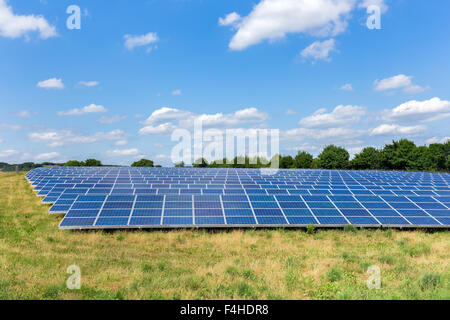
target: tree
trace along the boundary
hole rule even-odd
[[[280,168],[284,169],[293,168],[294,166],[294,158],[293,160],[292,156],[288,155],[289,156],[280,157]]]
[[[204,158],[200,158],[198,159],[193,163],[193,167],[198,168],[204,168],[208,167],[208,163],[206,159]]]
[[[321,168],[326,169],[344,169],[348,168],[350,155],[346,149],[333,145],[328,145],[322,152],[318,157],[319,163]]]
[[[175,163],[175,167],[180,168],[181,168],[185,167],[185,163],[182,161],[180,162]]]
[[[371,170],[380,169],[380,151],[376,149],[373,147],[369,147],[365,148],[359,153],[355,155],[350,164],[353,169],[362,170]]]
[[[64,166],[69,167],[81,167],[86,165],[82,162],[76,160],[72,160],[67,162],[64,164]]]
[[[154,162],[151,160],[146,159],[142,159],[140,160],[135,162],[130,166],[133,167],[154,167]]]
[[[294,164],[296,168],[304,168],[308,169],[312,168],[313,160],[314,160],[312,155],[304,151],[302,152],[298,152],[297,156],[295,158]]]
[[[102,165],[101,161],[94,159],[87,159],[84,164],[86,165],[84,166],[91,167],[101,167]]]

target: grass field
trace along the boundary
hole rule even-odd
[[[450,299],[450,232],[403,231],[391,230],[322,230],[309,234],[303,230],[252,230],[208,231],[203,230],[88,232],[61,231],[57,229],[62,216],[48,215],[48,206],[41,204],[22,174],[0,174],[0,299]],[[82,274],[82,288],[74,291],[66,289],[67,269],[71,265],[80,266]],[[380,266],[382,286],[380,290],[369,290],[366,285],[367,268],[372,265]]]

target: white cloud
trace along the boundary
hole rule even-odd
[[[311,138],[315,140],[342,141],[340,140],[345,139],[351,139],[365,134],[365,130],[358,130],[351,128],[340,127],[336,128],[317,129],[305,128],[298,128],[285,131],[283,137],[289,140],[299,140],[301,141],[307,138]]]
[[[444,144],[448,142],[449,140],[450,142],[450,137],[445,137],[440,139],[436,137],[432,137],[434,138],[431,138],[427,140],[426,141],[427,144],[431,144],[438,143]]]
[[[166,134],[170,133],[178,127],[187,128],[193,128],[195,121],[200,121],[204,127],[232,127],[240,124],[261,123],[268,119],[268,114],[255,108],[248,108],[236,111],[235,113],[227,114],[220,113],[212,114],[195,114],[188,111],[164,107],[153,112],[151,116],[142,124],[147,125],[139,131],[140,135],[153,135]],[[176,124],[172,123],[175,121],[179,122]]]
[[[18,131],[22,129],[22,127],[20,125],[7,123],[0,123],[0,130],[13,131]]]
[[[386,91],[391,90],[402,89],[406,93],[419,93],[425,91],[427,88],[422,87],[418,85],[414,85],[412,82],[412,76],[407,76],[403,74],[400,74],[392,77],[379,80],[375,80],[374,85],[374,91]]]
[[[164,107],[162,108],[157,110],[153,112],[149,118],[143,123],[148,125],[157,123],[177,120],[181,120],[182,119],[190,116],[192,114],[188,111],[185,111],[173,108]]]
[[[51,153],[46,153],[38,154],[35,158],[35,160],[40,161],[45,161],[54,160],[60,157],[60,154],[57,152],[49,152]]]
[[[330,40],[320,41],[316,41],[306,48],[300,53],[301,57],[305,59],[311,59],[314,61],[323,60],[328,61],[330,60],[329,53],[335,50],[335,40],[333,39],[328,39]]]
[[[173,90],[171,94],[173,95],[171,96],[177,96],[182,94],[182,91],[179,89],[175,89],[177,90]]]
[[[160,135],[169,134],[173,132],[176,128],[175,126],[170,123],[165,123],[155,126],[149,125],[139,130],[139,135]]]
[[[237,26],[238,24],[241,20],[242,19],[240,15],[235,12],[233,12],[223,17],[225,18],[219,18],[219,25],[222,26]]]
[[[383,124],[373,129],[372,130],[370,134],[371,136],[386,135],[413,135],[421,133],[426,130],[426,127],[421,125],[415,126],[402,126],[394,124]]]
[[[99,82],[97,81],[80,81],[78,84],[78,85],[86,87],[94,87],[99,85]]]
[[[125,46],[128,50],[132,50],[137,47],[146,46],[153,44],[158,42],[159,40],[157,33],[152,32],[142,35],[130,35],[128,34],[124,36],[125,40]]]
[[[23,111],[20,111],[14,114],[18,117],[24,118],[28,118],[31,117],[32,113],[30,111],[26,110],[21,110]]]
[[[0,143],[3,143],[5,141],[2,139],[0,139]]]
[[[353,86],[352,88],[352,84],[348,83],[340,87],[340,90],[347,91],[354,91]]]
[[[80,109],[76,108],[68,111],[62,111],[58,112],[58,115],[63,116],[79,116],[87,114],[96,113],[103,113],[108,111],[104,106],[100,105],[91,104]]]
[[[378,6],[381,10],[382,13],[384,13],[388,10],[388,6],[384,3],[384,0],[361,0],[363,1],[359,3],[358,7],[361,8],[367,8],[370,6]]]
[[[115,145],[118,146],[123,146],[128,144],[128,140],[124,139],[122,140],[120,140],[116,141]]]
[[[30,133],[29,137],[32,141],[41,142],[47,143],[49,147],[58,147],[66,145],[79,144],[93,143],[107,141],[116,141],[125,139],[125,133],[121,130],[115,130],[108,132],[98,132],[93,134],[87,135],[74,134],[71,130],[48,130],[46,131]]]
[[[54,89],[61,90],[65,88],[62,79],[54,78],[52,78],[50,79],[38,82],[37,87],[45,89]]]
[[[127,119],[127,116],[125,116],[115,115],[110,117],[104,116],[103,116],[99,119],[98,120],[99,123],[106,124],[113,124],[121,121]]]
[[[133,149],[119,149],[107,151],[110,156],[134,156],[139,154],[140,153],[139,149],[135,148],[131,148]]]
[[[289,109],[284,111],[285,115],[295,115],[297,112],[295,110]]]
[[[12,7],[8,6],[8,0],[0,0],[0,36],[12,38],[28,37],[28,34],[32,32],[38,32],[41,39],[46,39],[57,36],[56,28],[50,24],[43,16],[37,15],[17,15],[13,13]]]
[[[343,0],[339,1],[331,0],[262,0],[256,5],[248,16],[242,18],[236,26],[237,30],[228,47],[233,50],[243,50],[253,45],[260,43],[265,40],[271,41],[285,37],[288,33],[304,33],[319,36],[334,36],[344,31],[347,26],[347,20],[351,11],[354,8],[355,0]]]
[[[0,151],[0,158],[7,158],[18,154],[19,152],[20,151],[9,149],[11,150],[6,150]]]
[[[426,122],[439,120],[444,119],[450,117],[450,101],[444,100],[437,97],[428,100],[420,101],[412,100],[404,103],[391,110],[385,110],[385,120],[391,120],[407,122],[417,121]]]
[[[349,125],[360,121],[362,116],[366,114],[365,108],[358,106],[346,105],[348,106],[339,105],[330,113],[326,113],[326,109],[321,109],[317,110],[314,114],[308,117],[302,118],[299,124],[307,128],[325,128]]]

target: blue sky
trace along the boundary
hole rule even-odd
[[[0,0],[0,162],[55,161],[93,157],[111,164],[128,164],[143,156],[169,166],[171,150],[175,143],[169,138],[173,128],[189,128],[193,120],[200,117],[223,129],[252,128],[280,129],[280,152],[294,155],[299,148],[317,154],[323,146],[332,143],[344,146],[354,153],[366,146],[381,146],[395,138],[409,138],[420,144],[443,141],[450,136],[449,55],[450,5],[449,1],[329,0],[226,0],[168,0],[128,1]],[[67,7],[74,4],[81,8],[81,30],[70,30],[66,27]],[[377,5],[381,10],[381,30],[369,30],[366,25],[368,5]]]

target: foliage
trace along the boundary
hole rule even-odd
[[[133,167],[154,167],[154,162],[151,160],[146,159],[142,159],[140,160],[135,162],[130,166]]]
[[[326,147],[318,157],[319,163],[321,168],[326,169],[347,169],[349,166],[349,160],[350,156],[347,150],[344,148],[333,145],[330,145]]]
[[[101,161],[94,159],[87,159],[85,162],[85,166],[90,167],[101,167],[102,165]]]
[[[301,168],[308,169],[312,168],[313,163],[314,159],[312,155],[304,151],[303,152],[299,152],[295,158],[294,162],[296,168]]]

